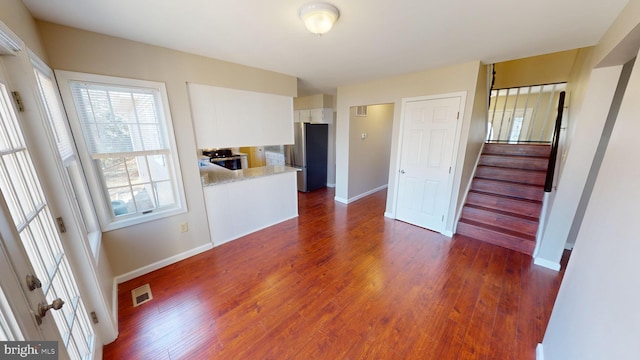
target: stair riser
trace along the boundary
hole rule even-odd
[[[537,145],[515,144],[485,144],[483,154],[497,154],[512,155],[531,156],[548,157],[550,153],[550,145]]]
[[[517,197],[530,200],[542,201],[544,194],[543,187],[522,184],[518,184],[475,178],[472,183],[471,191],[472,190],[507,196]]]
[[[470,204],[518,214],[535,218],[539,218],[541,207],[541,203],[514,199],[504,198],[487,194],[481,194],[473,192],[470,192],[467,197],[467,204]]]
[[[548,158],[525,157],[521,156],[486,155],[482,155],[479,162],[479,165],[502,167],[508,168],[546,171],[548,166]]]
[[[535,242],[530,240],[525,239],[506,234],[500,233],[470,224],[465,223],[461,221],[458,224],[456,233],[496,245],[510,249],[530,255],[532,254],[535,247]]]
[[[490,211],[466,206],[463,209],[461,218],[491,225],[506,229],[523,233],[535,237],[538,227],[538,222],[524,219]]]
[[[546,176],[545,172],[514,169],[492,167],[478,166],[476,172],[475,176],[486,179],[492,179],[515,182],[534,185],[544,186]]]

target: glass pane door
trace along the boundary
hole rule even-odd
[[[94,350],[94,333],[67,258],[63,249],[62,244],[28,151],[6,86],[4,80],[0,84],[0,188],[23,247],[37,276],[42,281],[42,289],[48,304],[59,298],[66,302],[60,311],[50,311],[63,341],[62,347],[66,348],[71,359],[92,359]]]

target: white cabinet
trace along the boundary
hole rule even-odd
[[[189,83],[188,88],[197,148],[217,148],[256,145],[291,144],[294,142],[293,133],[293,97],[217,87],[199,84]]]
[[[296,110],[294,118],[296,122],[324,123],[329,124],[333,123],[333,110],[329,108],[319,108],[315,109]]]

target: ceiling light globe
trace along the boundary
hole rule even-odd
[[[302,20],[309,31],[315,34],[322,35],[330,30],[339,17],[339,10],[330,4],[322,3],[311,3],[300,8],[299,15]]]

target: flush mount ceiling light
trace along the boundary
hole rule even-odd
[[[301,7],[299,11],[299,16],[303,21],[305,25],[310,32],[318,35],[322,35],[330,30],[339,17],[339,11],[335,6],[325,3],[310,3]]]

